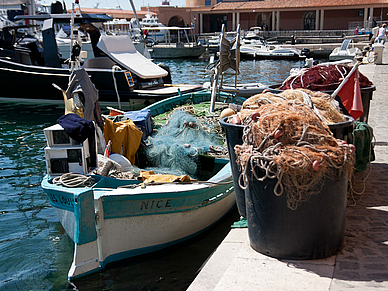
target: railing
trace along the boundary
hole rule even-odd
[[[260,31],[258,35],[269,41],[271,40],[275,40],[282,43],[291,41],[292,36],[297,43],[325,43],[342,42],[343,39],[348,38],[352,38],[355,42],[366,41],[369,39],[369,35],[354,35],[354,30],[290,30],[286,31]],[[205,33],[198,36],[198,41],[205,42],[212,37],[219,35],[216,31],[215,33]],[[241,34],[243,38],[247,35],[247,31],[243,31]],[[229,32],[230,34],[233,32]]]

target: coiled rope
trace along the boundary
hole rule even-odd
[[[95,182],[95,180],[90,176],[86,176],[81,174],[71,173],[66,173],[61,176],[57,177],[54,178],[52,182],[56,185],[59,185],[70,188],[83,187],[88,187],[92,186]]]

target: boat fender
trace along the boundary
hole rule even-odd
[[[233,109],[229,108],[227,108],[223,110],[220,115],[220,119],[222,119],[229,116],[236,114],[236,113]]]
[[[121,167],[121,171],[123,172],[127,172],[131,170],[133,168],[131,162],[124,156],[120,154],[115,153],[111,153],[109,157],[112,160],[118,163]]]
[[[159,64],[157,65],[168,72],[168,75],[164,77],[162,77],[164,84],[172,84],[172,80],[171,73],[169,66],[165,65],[161,63],[157,63]]]

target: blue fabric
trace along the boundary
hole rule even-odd
[[[89,149],[90,157],[86,159],[88,163],[88,167],[97,167],[97,154],[96,147],[95,130],[94,123],[91,121],[83,118],[78,115],[73,113],[69,113],[69,114],[61,116],[57,121],[64,129],[67,134],[73,139],[79,143],[83,142],[88,138]]]
[[[87,138],[94,134],[94,125],[92,121],[88,120],[85,119],[76,114],[72,113],[68,114],[60,117],[57,121],[64,129],[67,134],[73,139],[80,143],[84,142]]]

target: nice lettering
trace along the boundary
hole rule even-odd
[[[171,199],[167,199],[169,200],[152,200],[142,201],[140,210],[148,210],[160,208],[167,208],[171,207]]]

